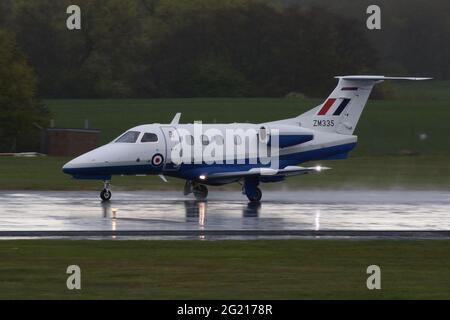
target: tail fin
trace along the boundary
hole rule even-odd
[[[337,86],[324,103],[296,118],[302,127],[323,131],[349,135],[353,134],[362,112],[366,104],[374,85],[385,80],[427,80],[432,78],[389,77],[381,76],[338,76],[339,81]]]

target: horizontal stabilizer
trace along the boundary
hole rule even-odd
[[[390,77],[374,75],[361,75],[353,76],[349,75],[351,76],[336,76],[335,78],[339,79],[350,80],[369,80],[373,81],[394,80],[408,80],[417,81],[430,80],[433,78],[425,77]]]

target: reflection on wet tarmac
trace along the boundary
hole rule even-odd
[[[217,192],[206,202],[193,200],[173,192],[115,192],[113,200],[109,202],[100,202],[95,192],[0,192],[0,231],[37,230],[318,230],[450,230],[450,193],[445,191],[306,191],[266,192],[264,201],[260,203],[247,203],[238,192]]]

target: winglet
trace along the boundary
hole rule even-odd
[[[181,115],[181,113],[176,113],[176,114],[172,120],[170,124],[171,125],[175,125],[179,124],[180,119]]]

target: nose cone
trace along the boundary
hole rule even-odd
[[[64,173],[69,174],[69,171],[72,165],[70,160],[68,163],[67,161],[67,163],[63,165],[62,170]]]
[[[73,159],[65,164],[64,165],[62,168],[62,171],[67,174],[74,174],[74,170],[78,169],[77,168],[75,161],[77,159]]]
[[[62,167],[62,171],[67,174],[73,175],[77,175],[81,173],[84,173],[85,170],[90,168],[91,167],[96,165],[97,161],[95,161],[96,156],[97,158],[98,153],[96,149],[81,155],[75,158],[68,162]]]
[[[72,175],[75,179],[100,179],[105,180],[110,178],[108,158],[110,158],[113,151],[109,145],[105,145],[81,155],[74,159],[68,162],[62,167],[62,171],[66,174]]]

